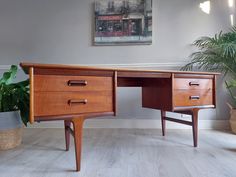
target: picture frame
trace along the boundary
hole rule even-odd
[[[94,12],[95,22],[95,26],[94,45],[125,45],[146,44],[152,44],[152,0],[122,0],[124,1],[118,0],[95,0],[95,8]]]

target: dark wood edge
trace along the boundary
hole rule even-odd
[[[192,126],[192,122],[178,119],[168,117],[164,117],[164,120],[170,121],[183,124],[187,125]]]
[[[119,71],[118,70],[117,77],[122,78],[169,78],[171,77],[171,73],[164,73],[160,71],[161,72],[155,72],[147,71],[149,72],[145,71],[147,72],[139,71]]]
[[[102,71],[96,70],[83,70],[76,68],[78,69],[68,69],[50,68],[42,68],[34,67],[34,71],[35,75],[48,75],[61,76],[59,75],[68,76],[92,76],[101,77],[105,76],[108,77],[112,77],[114,75],[114,71],[108,71],[100,70]]]
[[[32,67],[29,68],[29,72],[30,88],[30,107],[29,122],[32,124],[34,121],[34,68]]]
[[[192,110],[180,110],[178,111],[174,111],[174,113],[178,113],[183,114],[192,115]]]
[[[116,114],[113,112],[107,112],[105,113],[94,113],[78,114],[63,115],[51,116],[35,116],[35,121],[47,121],[62,120],[66,120],[70,119],[69,120],[76,117],[80,117],[83,116],[87,118],[85,119],[90,118],[98,117],[109,116],[113,116]]]
[[[113,108],[114,114],[116,117],[117,113],[117,95],[116,97],[117,93],[117,71],[114,72],[113,81]]]
[[[189,78],[204,79],[212,79],[218,74],[208,73],[207,75],[207,73],[203,75],[204,74],[200,74],[200,76],[198,72],[195,73],[186,73],[178,74],[180,73],[175,73],[175,78],[182,78],[186,79]]]
[[[174,93],[174,82],[175,74],[172,74],[171,77],[171,83],[172,81],[171,86],[171,101],[172,101],[171,105],[172,105],[171,109],[173,110],[174,108],[174,95],[173,97]]]
[[[216,79],[217,81],[216,76],[214,76],[213,83],[213,103],[215,106],[216,109]]]
[[[25,63],[24,62],[20,63],[20,65],[24,70],[27,74],[30,67],[41,68],[45,68],[50,69],[54,68],[61,69],[72,69],[89,70],[106,71],[119,71],[136,72],[138,71],[143,72],[148,72],[165,73],[169,73],[186,74],[191,74],[208,75],[218,75],[221,73],[211,72],[202,72],[184,71],[180,71],[162,70],[154,70],[146,69],[148,70],[143,69],[139,69],[119,68],[115,68],[97,67],[84,66],[68,65],[52,64],[48,64],[30,63]]]
[[[72,136],[74,137],[74,131],[70,128],[72,127],[66,126],[65,129],[69,131]]]
[[[174,107],[173,112],[178,111],[185,110],[200,109],[204,109],[215,108],[215,105],[204,105],[202,106],[192,106],[178,107]]]

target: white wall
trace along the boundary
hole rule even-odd
[[[212,0],[211,15],[204,14],[199,8],[199,4],[202,0],[153,0],[153,45],[125,46],[93,46],[93,29],[94,25],[93,16],[93,0],[7,0],[0,0],[0,65],[4,65],[17,64],[22,61],[50,63],[87,64],[117,64],[150,63],[154,63],[153,67],[160,68],[164,66],[157,63],[168,63],[163,69],[175,69],[180,67],[193,50],[190,43],[200,36],[207,35],[213,35],[221,30],[227,30],[230,26],[229,17],[229,13],[226,0]],[[159,112],[154,110],[140,109],[140,88],[120,88],[118,91],[119,118],[144,118],[155,119],[159,117]],[[201,112],[200,119],[208,120],[217,119],[228,119],[228,109],[225,105],[225,92],[221,83],[218,87],[218,92],[219,98],[217,110],[205,110]]]

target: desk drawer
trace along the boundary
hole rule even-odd
[[[35,75],[34,78],[34,83],[35,83],[34,87],[34,91],[110,91],[112,90],[113,80],[112,82],[112,77],[107,77],[87,76],[67,76],[47,75]]]
[[[213,87],[213,80],[211,79],[205,79],[189,78],[175,78],[174,81],[174,89],[188,89],[192,90],[199,89],[206,89],[206,90],[214,88]]]
[[[174,107],[194,106],[200,106],[209,105],[213,105],[213,93],[211,89],[207,90],[174,90],[174,97],[173,99],[174,103]]]
[[[35,112],[35,116],[42,116],[65,115],[76,114],[85,113],[90,113],[109,112],[113,112],[113,110],[112,91],[99,91],[95,92],[95,91],[91,92],[87,91],[89,92],[35,92],[34,108]]]

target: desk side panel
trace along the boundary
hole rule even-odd
[[[170,78],[156,78],[154,79],[148,79],[144,80],[142,90],[142,106],[147,108],[158,109],[169,111],[172,111],[172,79]]]

